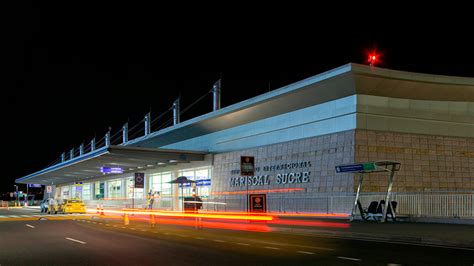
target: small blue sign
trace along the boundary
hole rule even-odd
[[[352,172],[359,172],[375,170],[376,169],[375,164],[376,163],[370,162],[366,163],[364,163],[348,165],[342,165],[336,166],[336,171],[337,173]]]
[[[196,186],[211,186],[211,179],[199,179],[194,181],[196,181]],[[179,187],[190,187],[193,185],[190,183],[186,183],[182,184],[179,184]]]
[[[350,172],[354,172],[363,171],[364,169],[362,164],[356,164],[354,165],[346,165],[338,166],[336,167],[336,171],[337,173]]]
[[[42,185],[40,184],[28,184],[28,187],[31,188],[41,188]]]

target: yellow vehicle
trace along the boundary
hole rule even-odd
[[[86,213],[86,209],[83,201],[79,199],[67,199],[69,200],[64,200],[64,203],[60,205],[59,210],[60,213]]]

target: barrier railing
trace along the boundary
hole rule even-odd
[[[394,193],[392,200],[398,202],[397,213],[401,215],[416,217],[442,217],[447,218],[451,217],[468,218],[474,218],[474,193],[451,194],[447,193]],[[325,213],[329,214],[338,213],[350,213],[354,202],[354,195],[324,195],[316,197],[286,197],[267,195],[267,210],[272,212],[291,213]],[[221,197],[209,199],[210,202],[217,202],[226,204],[203,204],[204,210],[220,211],[240,211],[246,208],[245,197]],[[379,201],[384,199],[384,193],[371,193],[369,194],[362,194],[360,198],[363,207],[367,207],[371,201]]]
[[[392,201],[398,201],[397,210],[398,215],[417,217],[467,218],[474,218],[474,193],[393,193]],[[332,194],[313,197],[299,197],[295,195],[275,196],[267,194],[267,210],[271,212],[290,213],[325,213],[329,214],[340,213],[350,213],[354,200],[354,195],[350,194],[342,195],[336,195]],[[208,198],[203,203],[203,210],[214,211],[241,211],[246,209],[246,197],[231,196]],[[132,206],[132,199],[118,200],[94,200],[86,201],[87,206],[96,206],[96,204],[101,204],[105,207],[116,208],[129,208]],[[363,207],[367,207],[371,201],[379,201],[384,199],[384,193],[367,193],[361,195],[360,200]],[[153,209],[172,209],[173,203],[173,198],[162,198],[154,200]],[[148,208],[148,203],[146,199],[135,199],[133,202],[134,208]]]

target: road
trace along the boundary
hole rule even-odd
[[[154,229],[145,223],[133,222],[127,227],[117,221],[94,219],[85,217],[63,220],[0,220],[0,265],[167,265],[349,265],[474,265],[474,250],[398,244],[287,234],[271,232],[250,232],[214,229],[198,229],[191,227],[157,225]],[[21,210],[1,211],[0,216],[6,213],[19,213]]]

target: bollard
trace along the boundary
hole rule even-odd
[[[101,205],[101,210],[100,215],[104,215],[104,212],[103,205]]]
[[[129,225],[129,220],[128,213],[125,213],[124,216],[124,225]]]
[[[150,223],[151,227],[153,227],[154,228],[156,224],[155,221],[155,216],[156,215],[152,214],[150,216]]]
[[[99,208],[100,210],[99,205],[97,205],[96,210],[96,214],[100,214]]]

